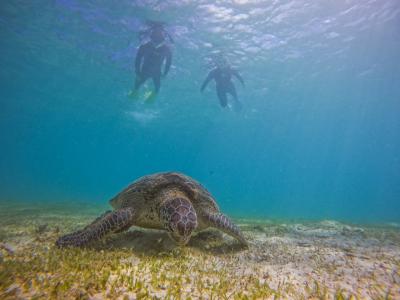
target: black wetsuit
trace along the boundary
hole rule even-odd
[[[163,44],[156,46],[150,41],[140,46],[136,56],[135,65],[136,80],[135,81],[135,90],[137,90],[147,79],[152,78],[154,84],[155,92],[158,93],[160,88],[161,70],[162,65],[165,59],[166,62],[164,71],[162,75],[166,76],[171,66],[172,54],[170,49],[167,45]]]
[[[241,83],[244,84],[243,79],[237,71],[229,67],[225,68],[221,68],[217,67],[209,72],[207,77],[201,87],[201,92],[206,87],[210,80],[214,79],[216,83],[216,89],[219,100],[222,107],[226,107],[227,103],[227,93],[231,94],[235,100],[235,104],[239,106],[238,109],[240,109],[241,105],[238,99],[235,87],[232,81],[231,82],[232,75],[238,78]]]

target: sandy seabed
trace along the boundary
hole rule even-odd
[[[244,248],[231,238],[214,230],[205,231],[193,236],[187,247],[182,248],[176,247],[164,232],[133,227],[128,232],[112,235],[104,240],[83,248],[58,249],[53,244],[59,236],[83,227],[108,208],[104,206],[93,206],[88,204],[48,205],[20,203],[12,205],[0,202],[0,299],[400,299],[400,228],[399,224],[362,225],[346,224],[330,220],[315,222],[307,221],[235,219],[249,242],[249,248]]]

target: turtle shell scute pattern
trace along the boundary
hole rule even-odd
[[[143,203],[151,203],[163,189],[170,188],[177,188],[185,193],[190,201],[194,204],[200,204],[196,207],[200,207],[203,209],[210,209],[213,211],[219,211],[218,205],[209,192],[199,183],[193,179],[180,173],[172,172],[168,172],[164,173],[158,173],[141,177],[130,185],[109,202],[116,208],[131,206],[137,204],[139,198],[145,202]]]

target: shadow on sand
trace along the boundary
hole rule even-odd
[[[166,232],[154,230],[141,230],[135,229],[127,232],[112,236],[102,243],[102,242],[93,243],[90,247],[97,250],[105,250],[114,248],[122,248],[129,249],[139,255],[150,256],[157,256],[170,253],[175,249],[179,248],[169,237]],[[204,253],[215,255],[228,254],[233,254],[247,249],[247,248],[229,237],[223,236],[220,232],[212,230],[200,232],[193,236],[190,241],[186,246]]]

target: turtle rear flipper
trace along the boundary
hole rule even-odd
[[[248,244],[246,240],[240,230],[228,217],[221,213],[211,213],[204,216],[204,217],[208,226],[213,227],[220,230],[229,235],[235,238],[239,241],[244,245],[247,246]]]
[[[65,235],[61,237],[55,242],[58,247],[79,246],[77,247],[86,245],[91,242],[98,240],[104,237],[108,233],[120,231],[128,229],[134,222],[134,210],[130,207],[126,207],[128,208],[123,208],[104,214],[101,219],[98,218],[93,222],[82,230],[79,230],[73,233]]]

